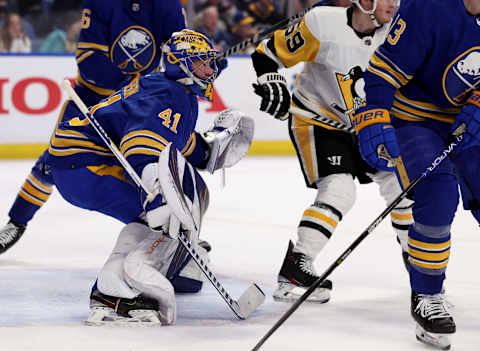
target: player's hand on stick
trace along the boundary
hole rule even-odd
[[[480,146],[480,91],[476,89],[467,101],[467,104],[463,107],[461,111],[457,116],[452,128],[452,134],[455,135],[463,134],[463,139],[459,146],[459,150],[465,150],[474,146]]]
[[[393,171],[395,167],[395,160],[399,155],[399,148],[394,129],[390,122],[389,112],[384,109],[376,108],[375,106],[367,105],[356,110],[352,121],[359,139],[360,152],[365,161],[371,166],[377,169],[385,171]]]
[[[286,80],[281,74],[274,72],[266,73],[257,78],[257,84],[253,84],[254,92],[262,98],[261,103],[260,110],[268,113],[280,120],[286,120],[289,116],[289,110],[291,98],[287,87]]]

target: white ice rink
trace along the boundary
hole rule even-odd
[[[221,191],[219,176],[205,176],[211,192],[211,202],[205,218],[201,236],[212,244],[211,268],[235,298],[253,281],[258,282],[268,296],[265,303],[246,321],[237,320],[208,282],[200,294],[179,296],[177,300],[178,321],[176,326],[152,328],[92,327],[82,325],[88,313],[89,291],[99,269],[111,250],[122,225],[106,216],[77,209],[65,202],[56,192],[31,222],[20,242],[6,254],[0,256],[0,351],[54,351],[58,350],[83,351],[143,351],[250,350],[287,309],[289,304],[275,302],[270,298],[289,238],[295,239],[295,228],[304,209],[314,200],[315,192],[306,189],[296,159],[291,158],[248,158],[227,172],[227,187]],[[414,325],[409,314],[410,293],[407,275],[402,264],[399,247],[395,241],[389,221],[385,220],[331,275],[334,285],[331,302],[323,305],[303,304],[265,343],[262,350],[289,351],[430,350],[415,340]],[[453,338],[452,349],[469,351],[480,350],[480,260],[480,230],[468,213],[459,208],[453,228],[452,252],[447,274],[447,293],[458,330]],[[373,220],[386,207],[373,185],[357,187],[358,200],[352,211],[339,226],[333,238],[315,262],[320,274]],[[29,161],[0,161],[0,225],[6,223],[8,210],[33,162]]]

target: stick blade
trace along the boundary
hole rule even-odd
[[[265,295],[264,293],[257,284],[253,284],[239,297],[238,301],[239,309],[240,307],[239,315],[242,319],[246,319],[263,303],[265,299]]]

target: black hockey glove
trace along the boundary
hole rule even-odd
[[[260,110],[269,113],[277,119],[284,120],[289,117],[289,110],[291,98],[287,87],[285,78],[280,73],[266,73],[257,78],[257,84],[253,83],[254,92],[262,98]]]

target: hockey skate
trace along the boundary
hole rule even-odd
[[[90,312],[87,320],[84,324],[93,326],[108,325],[135,326],[157,326],[161,325],[158,309],[159,309],[158,302],[154,299],[141,295],[132,299],[122,298],[102,294],[98,289],[94,289],[90,296]]]
[[[447,309],[442,294],[426,295],[417,293],[412,290],[411,303],[411,315],[417,323],[416,330],[416,337],[419,341],[443,350],[449,350],[451,345],[448,335],[456,332],[456,326],[454,321]]]
[[[290,302],[298,300],[315,281],[319,278],[314,269],[311,258],[302,253],[293,252],[294,245],[290,240],[287,252],[278,277],[278,286],[273,295],[274,300],[279,301],[285,301]],[[329,301],[333,283],[329,280],[324,280],[319,286],[306,300],[308,302],[321,303],[325,303]]]
[[[5,252],[13,246],[21,237],[26,229],[25,225],[18,224],[10,220],[0,231],[0,254]]]

